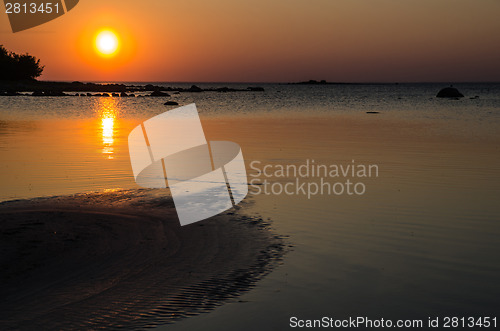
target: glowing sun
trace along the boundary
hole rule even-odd
[[[103,30],[97,34],[95,41],[95,46],[96,50],[101,56],[108,57],[114,56],[117,52],[119,48],[119,41],[118,37],[116,33],[110,30]]]

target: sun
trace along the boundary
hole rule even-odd
[[[95,41],[95,48],[98,54],[104,57],[112,57],[118,52],[120,44],[119,39],[117,35],[114,31],[110,30],[101,30],[97,35]]]

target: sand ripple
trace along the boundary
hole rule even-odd
[[[233,211],[184,227],[179,227],[171,199],[163,197],[156,190],[128,190],[111,192],[15,201],[0,204],[0,298],[0,329],[83,329],[94,328],[121,329],[140,329],[170,323],[176,320],[209,311],[250,289],[280,261],[285,250],[284,240],[270,231],[268,224],[259,218],[243,216],[241,212]]]

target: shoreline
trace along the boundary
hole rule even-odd
[[[36,325],[42,328],[81,328],[122,327],[141,328],[171,323],[179,319],[207,312],[254,287],[255,283],[271,271],[281,259],[286,250],[283,238],[270,232],[268,223],[259,218],[242,215],[238,210],[230,210],[218,216],[184,227],[179,226],[172,200],[155,196],[153,190],[122,190],[118,191],[13,201],[0,203],[1,250],[2,280],[0,290],[2,296],[0,324],[2,328],[29,329]]]
[[[22,95],[21,92],[29,92],[34,96],[111,96],[106,93],[113,93],[113,96],[128,97],[134,97],[133,93],[142,92],[151,92],[150,96],[156,97],[167,96],[171,96],[166,92],[172,92],[175,94],[189,92],[189,93],[212,92],[219,92],[223,93],[230,92],[265,92],[264,88],[260,86],[250,86],[245,89],[239,88],[230,88],[226,86],[215,88],[201,88],[194,84],[188,88],[171,86],[167,87],[163,86],[150,84],[138,85],[130,85],[114,83],[109,84],[91,83],[85,83],[77,81],[71,82],[63,82],[41,81],[34,80],[32,81],[0,81],[0,96],[13,96]],[[91,92],[104,92],[104,94],[98,95],[91,94]],[[69,92],[86,92],[81,94],[66,94]]]

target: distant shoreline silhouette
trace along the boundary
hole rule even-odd
[[[250,86],[245,89],[228,87],[206,88],[201,88],[194,84],[190,88],[176,87],[168,87],[149,84],[143,85],[109,84],[85,83],[76,81],[74,82],[54,82],[31,80],[23,80],[21,81],[0,81],[0,96],[11,96],[22,95],[21,92],[31,92],[33,96],[109,96],[134,97],[134,92],[152,92],[146,96],[157,97],[167,97],[171,96],[166,92],[174,92],[174,94],[185,92],[197,93],[204,92],[219,92],[223,93],[230,92],[264,92],[265,88],[258,86]],[[66,92],[79,92],[75,94],[69,94]],[[107,94],[112,92],[112,95]]]
[[[40,60],[33,56],[27,53],[22,55],[9,51],[2,45],[0,45],[0,96],[10,96],[21,95],[20,92],[32,92],[32,96],[71,96],[67,92],[88,92],[81,94],[77,93],[76,96],[109,96],[132,97],[136,95],[126,93],[151,91],[151,97],[167,97],[170,95],[164,91],[183,92],[203,92],[207,91],[224,92],[263,92],[264,88],[259,86],[255,86],[244,89],[225,87],[204,89],[194,85],[189,88],[159,86],[150,84],[142,85],[108,84],[84,83],[77,81],[71,82],[59,82],[39,81],[35,79],[42,74],[44,67],[40,64]],[[104,92],[103,94],[93,94],[89,92]],[[106,93],[114,93],[111,95]]]

